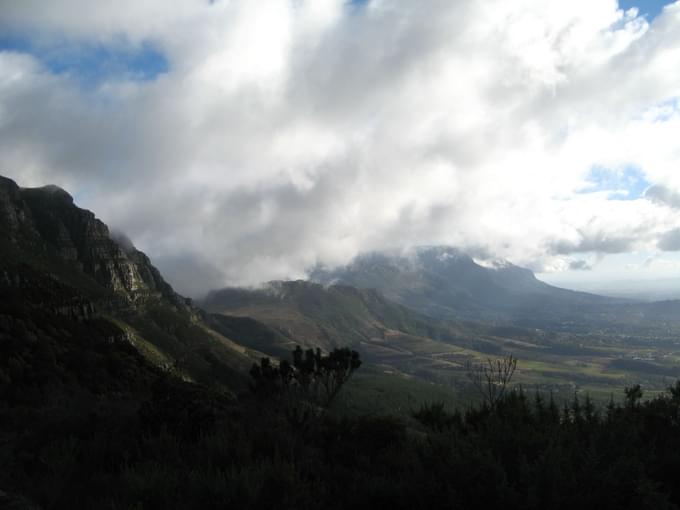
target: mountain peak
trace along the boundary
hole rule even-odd
[[[41,187],[37,187],[19,188],[20,193],[25,199],[32,200],[36,206],[52,208],[55,207],[75,207],[73,197],[66,191],[60,187],[53,184],[49,184]]]
[[[17,183],[11,179],[0,175],[0,190],[7,192],[15,192],[19,190],[19,187]]]
[[[71,195],[60,187],[54,185],[32,188],[20,188],[12,179],[0,178],[0,229],[6,231],[4,235],[10,244],[5,249],[21,253],[30,253],[37,258],[53,261],[58,259],[64,263],[76,266],[88,276],[104,287],[129,300],[134,300],[153,294],[162,295],[174,301],[180,300],[143,253],[137,251],[129,240],[120,234],[111,234],[107,226],[91,212],[76,206]]]
[[[74,203],[73,197],[66,191],[62,188],[53,184],[49,184],[41,187],[33,188],[23,188],[23,191],[37,193],[41,193],[53,200],[57,200],[63,202],[64,204],[71,205]]]
[[[330,270],[314,270],[309,277],[318,282],[350,285],[361,288],[373,288],[381,292],[389,299],[434,317],[482,320],[524,316],[534,309],[549,307],[559,312],[564,307],[593,302],[601,302],[602,297],[556,288],[538,280],[531,270],[517,266],[505,260],[491,260],[480,263],[459,249],[448,246],[423,246],[401,253],[374,253],[358,256],[346,266]]]

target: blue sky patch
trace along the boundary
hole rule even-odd
[[[347,0],[347,4],[346,5],[351,9],[358,10],[362,9],[371,1],[369,0]]]
[[[634,166],[629,166],[619,170],[610,169],[600,166],[596,166],[591,169],[587,179],[589,185],[580,191],[582,193],[587,193],[608,191],[611,192],[610,199],[615,200],[634,200],[642,197],[645,191],[651,184],[645,177],[643,172],[638,168]]]
[[[65,41],[52,42],[48,45],[36,43],[27,37],[0,34],[0,51],[12,51],[30,54],[42,63],[45,68],[54,74],[66,74],[72,76],[85,86],[94,86],[109,80],[119,80],[150,81],[169,70],[169,64],[164,55],[150,43],[132,44],[122,39],[110,41],[108,44]]]
[[[664,6],[673,3],[666,0],[619,0],[619,5],[621,9],[627,10],[633,7],[637,7],[639,10],[639,15],[644,16],[649,21],[651,21],[660,14]]]
[[[680,97],[675,97],[658,104],[652,108],[647,110],[646,114],[651,114],[654,121],[657,122],[665,122],[671,119],[678,113],[680,113]]]

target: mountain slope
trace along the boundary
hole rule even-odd
[[[177,294],[143,253],[135,249],[129,241],[123,238],[114,239],[106,226],[90,212],[77,207],[68,193],[54,186],[29,189],[20,188],[14,181],[0,177],[0,287],[16,301],[28,307],[43,310],[79,321],[104,321],[120,332],[121,339],[132,344],[153,363],[175,371],[188,380],[237,388],[245,385],[247,370],[252,361],[246,349],[211,328],[210,319],[192,306],[188,300]]]
[[[531,271],[507,263],[484,267],[474,262],[472,258],[455,249],[447,247],[424,247],[414,250],[410,255],[390,255],[382,253],[372,253],[359,256],[347,266],[331,270],[318,269],[312,272],[310,279],[323,284],[337,283],[364,288],[374,288],[383,293],[387,298],[431,316],[442,318],[462,318],[478,320],[523,320],[536,316],[556,318],[589,306],[615,302],[615,300],[594,295],[557,288],[537,280]]]
[[[326,350],[342,345],[355,345],[375,339],[383,339],[392,332],[400,332],[411,335],[434,336],[447,332],[453,335],[454,325],[444,326],[418,313],[386,300],[381,294],[373,290],[338,285],[326,286],[300,280],[271,282],[263,289],[228,288],[210,293],[200,304],[203,308],[212,313],[226,316],[251,317],[267,325],[279,335],[279,340],[291,347],[297,342],[314,347],[320,347]]]
[[[457,322],[432,318],[388,300],[375,290],[339,285],[324,286],[306,281],[274,281],[259,289],[229,288],[212,292],[199,304],[214,315],[216,322],[252,319],[266,325],[267,331],[261,333],[264,340],[253,344],[247,338],[242,340],[247,345],[273,355],[281,355],[298,345],[329,350],[334,347],[348,345],[358,350],[366,361],[382,366],[389,371],[396,371],[418,376],[427,380],[443,382],[453,375],[465,377],[465,363],[471,360],[483,359],[490,354],[503,354],[505,340],[495,335],[493,329],[479,324]]]
[[[351,345],[378,373],[395,374],[454,387],[458,398],[470,397],[469,365],[512,354],[520,363],[514,379],[524,385],[551,391],[556,398],[569,398],[578,390],[601,400],[606,400],[611,393],[635,381],[643,384],[649,389],[666,387],[664,377],[677,376],[680,357],[674,336],[678,326],[664,319],[654,326],[640,313],[646,313],[656,321],[662,316],[651,305],[643,312],[631,304],[603,305],[569,323],[558,324],[562,330],[527,328],[500,323],[495,324],[434,318],[390,301],[375,290],[354,288],[346,285],[322,285],[304,281],[271,283],[260,289],[225,289],[211,293],[200,305],[213,314],[219,329],[230,336],[229,325],[252,322],[255,326],[238,342],[271,355],[284,356],[297,344],[327,350],[336,346]],[[671,303],[664,307],[663,314],[667,315],[677,308]],[[628,318],[621,323],[621,313],[628,313]]]

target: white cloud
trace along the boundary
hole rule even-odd
[[[670,5],[651,25],[631,11],[624,13],[614,0],[565,2],[539,0],[474,2],[373,0],[362,8],[348,7],[343,0],[290,0],[194,2],[119,2],[103,5],[87,1],[35,2],[3,1],[0,29],[26,34],[47,47],[58,40],[107,44],[151,42],[167,56],[170,71],[151,82],[110,81],[88,90],[68,75],[54,76],[30,56],[0,52],[0,169],[26,186],[54,182],[72,190],[80,204],[93,209],[106,221],[127,232],[134,242],[176,272],[182,260],[201,260],[215,285],[299,276],[314,262],[340,263],[362,250],[441,242],[481,251],[538,269],[567,269],[586,254],[651,249],[680,223],[677,209],[657,199],[613,200],[607,192],[583,193],[591,169],[636,166],[649,183],[680,194],[680,78],[680,2]]]

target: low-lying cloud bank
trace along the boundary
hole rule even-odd
[[[344,263],[360,251],[443,243],[541,270],[588,269],[582,255],[679,249],[680,207],[680,2],[669,5],[650,23],[633,11],[623,12],[614,1],[439,1],[374,0],[358,4],[342,0],[182,1],[124,1],[105,4],[80,0],[53,2],[5,1],[0,8],[0,31],[29,44],[0,52],[0,171],[27,186],[53,182],[69,189],[79,205],[90,208],[156,259],[182,291],[196,295],[207,288],[302,276],[311,265]],[[154,77],[122,71],[84,82],[77,65],[50,66],[45,56],[64,48],[119,48],[157,51],[168,65]]]

